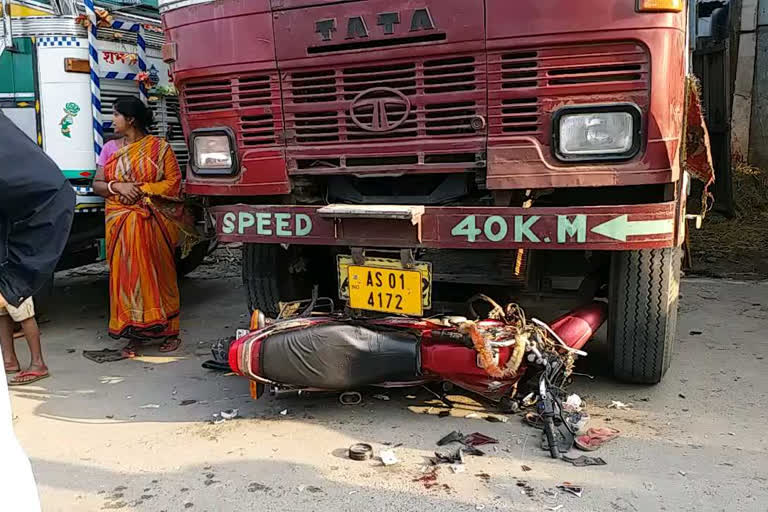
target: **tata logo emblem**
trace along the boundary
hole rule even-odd
[[[368,38],[370,36],[369,21],[363,16],[353,16],[346,19],[346,34],[345,39],[351,40]],[[410,13],[410,32],[430,31],[436,28],[433,18],[428,8],[419,8]],[[395,35],[401,23],[401,12],[384,12],[376,15],[375,23],[384,35]],[[333,41],[338,28],[337,19],[332,18],[318,20],[315,25],[316,31],[320,35],[323,42]]]
[[[355,125],[364,130],[372,132],[386,132],[394,130],[406,122],[410,114],[411,104],[408,98],[402,93],[394,89],[382,87],[365,90],[355,98],[350,105],[350,115]]]

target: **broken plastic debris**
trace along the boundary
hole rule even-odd
[[[435,458],[434,464],[444,463],[451,464],[464,464],[464,447],[460,447],[457,449],[452,451],[446,450],[440,451],[436,451],[435,454],[436,460]],[[475,447],[470,449],[477,450]]]
[[[561,504],[561,505],[554,506],[552,507],[548,507],[547,510],[554,512],[556,512],[560,510],[565,506]]]
[[[465,418],[470,419],[479,419],[480,417],[480,415],[476,413],[470,413],[465,416]]]
[[[682,476],[686,476],[687,473],[684,471],[681,470],[677,472]]]
[[[463,434],[458,431],[454,431],[440,439],[437,443],[438,446],[443,446],[450,443],[455,442],[462,442],[464,438]]]
[[[454,473],[463,473],[467,470],[466,469],[465,465],[461,464],[453,464],[449,467],[453,472]]]
[[[566,421],[570,427],[570,430],[576,434],[581,435],[585,433],[590,420],[590,415],[585,412],[571,412],[566,415]]]
[[[469,446],[480,446],[488,444],[498,444],[498,440],[480,433],[476,432],[464,437],[461,440],[462,443]]]
[[[557,486],[557,488],[565,492],[573,495],[580,498],[583,492],[583,488],[574,485],[568,482],[564,482],[563,484]]]
[[[282,411],[281,410],[280,415],[286,416],[288,413],[288,409],[286,409]]]
[[[372,395],[372,398],[383,401],[390,401],[390,397],[386,395],[382,394],[374,394],[376,395]]]
[[[576,394],[572,394],[568,396],[566,401],[563,405],[563,409],[568,412],[580,412],[583,406],[583,402],[581,398]]]
[[[622,410],[630,408],[632,408],[633,405],[630,403],[626,403],[619,401],[617,401],[613,400],[608,406],[609,409],[613,409]]]
[[[494,423],[507,423],[508,421],[508,417],[504,416],[496,415],[489,415],[485,417],[486,421]]]
[[[580,457],[573,458],[563,455],[562,458],[564,461],[569,462],[577,467],[594,466],[599,466],[608,464],[602,458],[598,457],[578,456]]]
[[[142,409],[156,409],[160,408],[160,406],[159,404],[155,404],[149,403],[151,404],[146,404],[139,407]]]
[[[399,461],[395,454],[393,450],[384,450],[380,452],[380,458],[382,462],[385,466],[390,466],[399,463]]]
[[[226,411],[221,411],[220,416],[225,420],[231,420],[236,418],[239,414],[239,410],[235,408],[234,409],[224,410]]]

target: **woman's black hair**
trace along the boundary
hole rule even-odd
[[[144,105],[142,101],[135,97],[129,96],[117,98],[113,105],[113,110],[125,117],[134,119],[135,127],[145,133],[149,132],[153,123],[153,111]]]

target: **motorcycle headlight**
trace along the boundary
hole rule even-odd
[[[236,155],[234,142],[234,135],[230,129],[210,129],[198,130],[192,133],[191,138],[193,171],[199,175],[234,175],[236,171]]]
[[[604,160],[625,160],[634,157],[640,149],[641,137],[641,117],[639,109],[633,105],[612,105],[596,107],[568,107],[560,110],[555,117],[554,147],[556,155],[559,159],[569,161]]]

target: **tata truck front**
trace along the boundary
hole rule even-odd
[[[314,284],[331,290],[354,309],[420,316],[441,310],[445,282],[449,295],[480,288],[515,297],[525,293],[608,297],[614,373],[623,381],[659,383],[670,364],[676,325],[686,178],[680,164],[686,85],[686,14],[682,0],[343,0],[160,0],[167,40],[163,53],[180,91],[182,122],[191,152],[186,192],[203,198],[214,216],[220,242],[244,242],[243,279],[251,308],[275,315],[281,302],[308,297]]]

